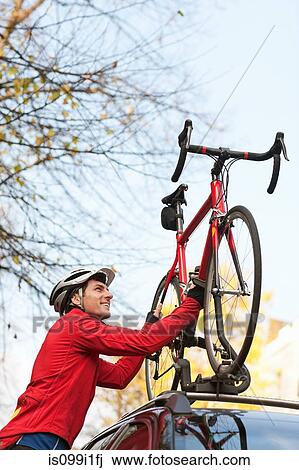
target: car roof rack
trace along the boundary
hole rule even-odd
[[[174,414],[193,414],[194,410],[191,408],[191,404],[198,400],[203,401],[226,402],[265,406],[294,409],[299,411],[299,401],[286,400],[275,398],[255,397],[244,395],[214,394],[210,393],[196,392],[172,391],[162,392],[161,394],[135,410],[124,415],[121,419],[125,419],[133,414],[144,411],[152,407],[167,407]]]
[[[299,401],[283,400],[284,399],[251,396],[243,395],[216,394],[209,393],[194,392],[185,392],[186,398],[193,403],[195,400],[225,402],[238,403],[254,405],[268,406],[286,408],[292,409],[299,410]]]
[[[135,410],[124,415],[121,419],[127,418],[131,414],[145,410],[154,406],[159,407],[166,407],[170,409],[174,414],[192,414],[192,409],[190,405],[190,402],[185,392],[179,391],[168,391],[161,394]]]

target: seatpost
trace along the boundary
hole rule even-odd
[[[177,201],[176,204],[176,208],[177,226],[177,232],[179,233],[183,232],[183,225],[184,221],[183,216],[183,211],[182,206],[180,201]]]

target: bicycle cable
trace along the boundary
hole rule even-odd
[[[240,159],[236,158],[234,159],[227,164],[226,168],[227,174],[227,178],[225,191],[226,197],[226,201],[227,203],[228,193],[229,176],[229,172],[233,164],[237,162]]]
[[[226,166],[224,163],[223,166],[221,170],[221,178],[223,182],[225,180],[225,176]],[[225,203],[227,203],[226,197],[226,193],[227,191],[225,190],[220,198],[216,201],[216,205],[218,205],[225,196]],[[216,164],[218,160],[218,157],[216,157],[210,154],[206,154],[206,156],[212,159]]]
[[[224,190],[222,194],[216,202],[216,205],[218,205],[223,199],[227,210],[228,204],[227,205],[228,194],[229,174],[230,167],[231,167],[233,163],[234,163],[239,159],[234,159],[226,165],[224,162],[220,173],[221,175],[221,179],[223,183]],[[210,154],[205,155],[212,159],[216,164],[218,160],[218,157],[216,157]]]
[[[222,195],[218,200],[216,204],[219,204],[223,198],[224,199],[226,206],[227,209],[228,205],[228,194],[229,176],[229,172],[231,168],[232,165],[240,159],[236,158],[235,158],[227,164],[224,164],[222,169],[221,172],[221,176],[223,183],[224,190]]]

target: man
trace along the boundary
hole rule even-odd
[[[105,325],[104,320],[110,317],[110,309],[112,297],[109,287],[114,278],[114,273],[110,268],[92,269],[80,268],[67,274],[54,288],[50,297],[50,305],[54,306],[55,311],[60,313],[60,317],[50,329],[35,360],[29,385],[26,390],[18,399],[16,408],[10,421],[0,432],[0,449],[70,449],[74,440],[82,428],[86,414],[94,396],[96,385],[116,389],[124,389],[138,372],[145,356],[153,353],[168,343],[187,326],[196,322],[199,310],[203,303],[203,289],[197,286],[190,290],[186,300],[168,316],[159,321],[159,312],[149,314],[143,328],[139,330]],[[124,356],[114,364],[99,358],[99,354],[115,356]]]

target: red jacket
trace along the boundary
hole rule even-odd
[[[96,318],[78,309],[74,309],[56,321],[49,331],[36,358],[33,368],[30,382],[26,390],[18,399],[16,409],[10,421],[0,432],[0,450],[11,446],[23,433],[49,432],[57,435],[64,439],[72,446],[74,440],[82,428],[86,414],[94,396],[96,386],[120,389],[125,388],[141,367],[144,356],[153,353],[165,345],[192,321],[197,319],[199,308],[198,302],[192,298],[187,298],[180,307],[176,308],[169,316],[153,324],[146,324],[142,330],[135,330],[113,326],[108,326]],[[125,355],[115,365],[99,358],[99,354],[115,356]]]

